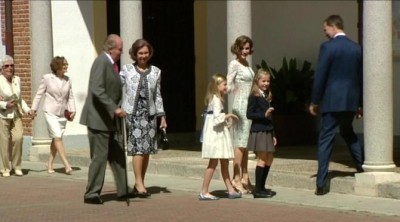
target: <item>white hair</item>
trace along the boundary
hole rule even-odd
[[[3,66],[6,61],[11,61],[12,63],[13,64],[14,64],[14,60],[12,56],[8,55],[6,55],[3,57],[4,58],[0,60],[0,65]]]

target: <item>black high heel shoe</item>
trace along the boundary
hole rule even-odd
[[[135,185],[134,187],[133,194],[138,197],[141,198],[147,198],[151,196],[151,194],[146,191],[144,192],[140,192],[136,189]]]

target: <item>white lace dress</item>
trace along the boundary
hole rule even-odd
[[[232,60],[228,66],[227,83],[228,87],[228,91],[233,98],[232,113],[239,117],[239,121],[234,121],[233,130],[233,145],[235,148],[240,147],[246,148],[250,131],[251,124],[251,120],[247,119],[246,115],[249,93],[250,95],[251,86],[254,75],[254,71],[249,66],[245,66],[236,60]]]
[[[208,113],[206,116],[203,131],[202,156],[202,158],[213,159],[232,159],[234,156],[232,143],[230,134],[227,125],[225,121],[225,114],[223,111],[223,105],[221,101],[218,97],[214,95],[212,100],[209,104],[207,109]]]

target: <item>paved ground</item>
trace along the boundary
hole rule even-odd
[[[337,222],[358,221],[368,222],[373,221],[379,222],[400,221],[400,201],[386,198],[373,198],[331,193],[321,197],[317,197],[309,190],[293,189],[277,187],[272,188],[278,192],[277,196],[271,199],[254,199],[248,194],[241,199],[231,200],[223,198],[218,201],[200,201],[196,199],[202,181],[198,178],[181,177],[149,174],[146,178],[146,184],[152,195],[150,199],[132,199],[129,206],[124,202],[115,201],[115,190],[111,173],[107,172],[106,183],[101,197],[107,202],[101,206],[83,204],[83,196],[86,183],[87,167],[74,167],[73,176],[64,175],[62,166],[58,165],[57,174],[48,175],[43,162],[23,162],[24,176],[20,177],[12,176],[8,178],[0,178],[0,213],[2,222],[49,221],[186,221],[275,221],[283,222],[288,221],[310,222],[315,221]],[[213,180],[210,188],[218,195],[224,196],[224,187],[221,180]]]

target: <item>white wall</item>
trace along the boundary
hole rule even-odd
[[[79,122],[81,112],[87,93],[87,89],[90,70],[93,61],[97,55],[93,42],[93,6],[91,1],[52,1],[52,11],[54,56],[63,56],[68,60],[69,66],[67,74],[71,78],[72,84],[72,88],[75,98],[77,114],[73,122],[68,122],[65,135],[78,135],[87,133],[86,126],[80,125]],[[50,60],[45,62],[50,64]]]

